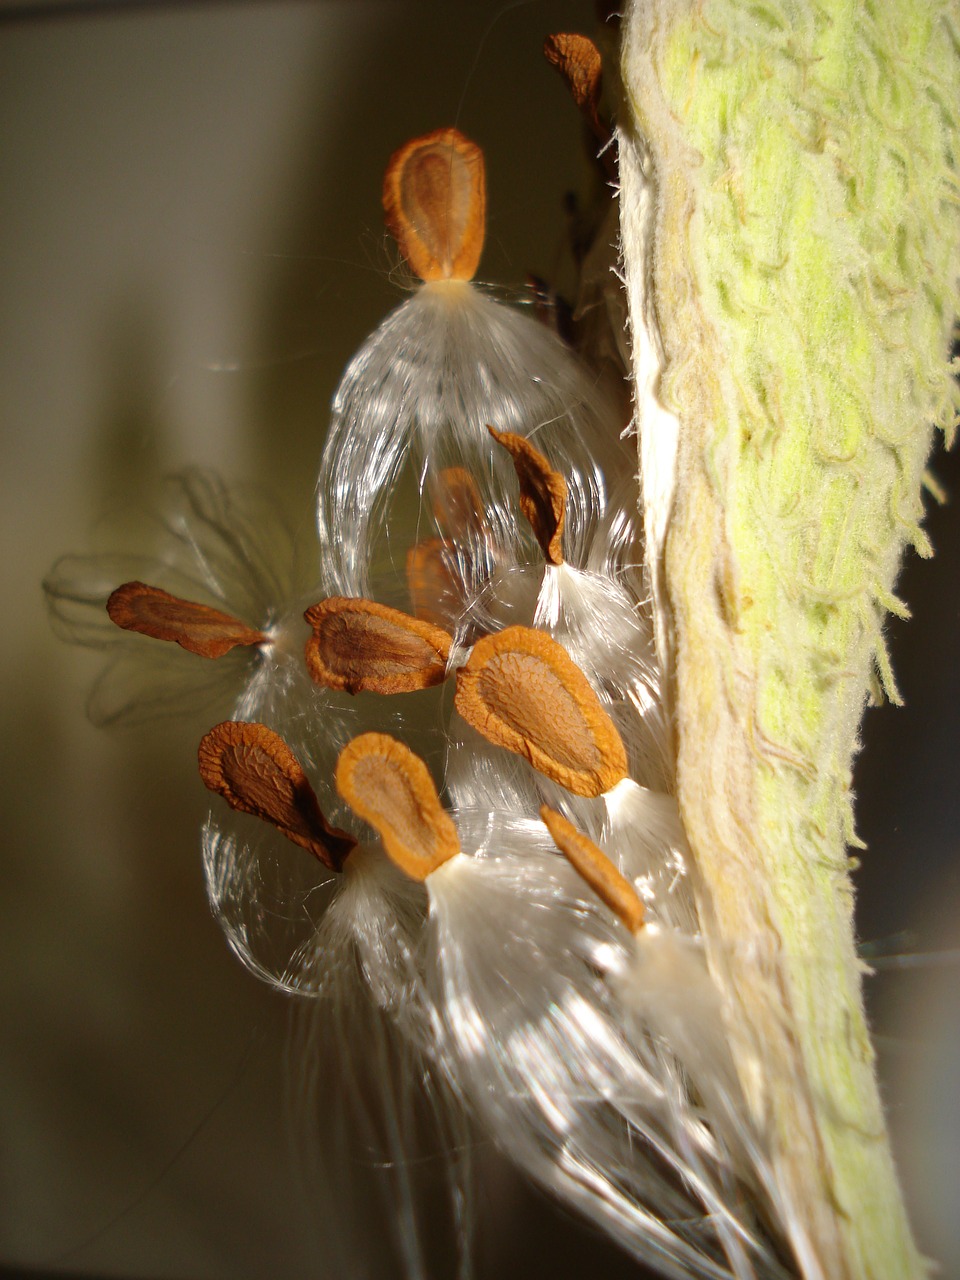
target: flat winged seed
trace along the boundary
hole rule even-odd
[[[617,869],[606,854],[559,813],[542,805],[540,815],[556,845],[605,905],[610,908],[632,933],[638,933],[644,923],[644,906],[632,885]]]
[[[388,694],[416,691],[444,681],[452,637],[438,626],[395,609],[361,598],[330,597],[308,608],[303,616],[314,630],[306,646],[306,663],[312,678],[319,684],[353,694],[364,691]]]
[[[457,130],[447,127],[412,140],[395,152],[388,163],[383,186],[383,205],[387,227],[396,240],[406,261],[421,280],[470,280],[476,272],[483,246],[485,230],[485,175],[482,151]]]
[[[209,789],[222,795],[234,809],[257,816],[277,827],[292,842],[310,851],[328,868],[339,872],[347,856],[358,842],[349,833],[331,826],[322,814],[315,794],[298,760],[282,738],[263,724],[226,720],[205,734],[199,746],[198,759],[202,780]]]
[[[251,628],[235,617],[208,606],[177,597],[159,588],[135,580],[119,586],[108,598],[106,609],[111,620],[120,628],[178,644],[187,651],[208,658],[219,658],[237,646],[252,646],[267,642],[269,638],[262,632]]]
[[[567,486],[564,477],[552,468],[546,458],[525,438],[517,434],[499,431],[488,425],[490,435],[512,455],[520,486],[520,509],[530,524],[548,563],[556,566],[563,563],[562,542],[567,494]]]
[[[456,828],[441,804],[430,773],[422,759],[389,735],[368,732],[352,740],[341,752],[335,772],[335,782],[339,793],[358,815],[377,830],[389,857],[412,879],[422,880],[460,851]]]
[[[574,101],[596,131],[601,128],[598,114],[602,88],[602,63],[600,54],[596,46],[589,38],[578,34],[560,33],[546,37],[543,48],[544,55],[549,63],[557,69],[566,81]]]
[[[477,641],[466,664],[458,670],[455,706],[462,717],[490,741],[525,757],[535,768],[577,795],[593,797],[608,791],[627,775],[626,752],[617,730],[601,706],[585,675],[558,643],[541,631],[516,625]]]

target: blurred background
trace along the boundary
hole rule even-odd
[[[10,605],[2,636],[0,1079],[0,1265],[18,1271],[200,1279],[339,1276],[328,1228],[313,1209],[322,1194],[296,1177],[285,1106],[287,1003],[259,986],[230,955],[206,906],[197,836],[208,798],[195,770],[194,738],[172,723],[121,732],[96,731],[84,718],[84,697],[103,660],[58,642],[49,629],[39,583],[61,553],[89,549],[102,516],[119,503],[150,503],[160,475],[192,463],[216,467],[229,480],[256,480],[281,497],[292,524],[310,535],[316,469],[331,395],[349,355],[400,297],[378,204],[384,163],[407,137],[455,122],[487,152],[489,231],[481,277],[516,286],[530,270],[555,279],[566,239],[563,193],[584,183],[579,122],[564,87],[539,54],[547,32],[594,29],[590,0],[530,0],[514,4],[328,0],[324,3],[10,4],[0,7],[0,500],[2,596]],[[892,1127],[922,1247],[960,1275],[954,1204],[960,1179],[960,1043],[957,752],[960,518],[949,506],[930,513],[936,561],[908,563],[901,587],[916,619],[892,628],[894,658],[907,708],[869,711],[857,779],[861,834],[870,845],[858,874],[860,935],[878,975],[867,980]],[[481,1211],[482,1277],[638,1276],[617,1253],[491,1160]],[[933,468],[950,493],[960,492],[957,458],[939,454]]]

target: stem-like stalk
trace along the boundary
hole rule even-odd
[[[957,6],[917,1],[636,0],[626,26],[623,65],[627,116],[622,137],[623,239],[636,357],[648,549],[662,651],[676,718],[680,806],[709,904],[706,922],[713,967],[728,996],[739,1071],[758,1124],[766,1131],[782,1193],[781,1222],[807,1280],[909,1280],[925,1271],[909,1231],[891,1158],[864,1017],[852,921],[850,777],[864,701],[877,686],[896,697],[881,634],[886,610],[904,611],[892,592],[905,544],[930,552],[921,528],[921,482],[934,426],[951,430],[959,401],[948,358],[956,300],[960,75]]]

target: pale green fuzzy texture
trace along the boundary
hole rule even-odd
[[[818,12],[806,5],[706,5],[700,20],[674,35],[664,69],[667,98],[682,114],[686,136],[703,158],[705,303],[722,332],[727,365],[740,390],[739,452],[743,461],[734,517],[737,544],[752,543],[759,554],[751,579],[765,597],[785,592],[807,617],[799,652],[782,656],[782,671],[770,671],[764,726],[775,740],[809,759],[822,715],[818,665],[829,680],[864,633],[877,636],[884,609],[903,610],[890,591],[904,539],[927,555],[919,482],[929,447],[929,423],[951,430],[957,407],[956,385],[944,360],[955,311],[958,177],[943,152],[957,142],[958,60],[940,5],[883,2],[873,5],[835,3]],[[882,649],[876,658],[888,694],[895,692]]]
[[[734,949],[752,937],[777,954],[776,968],[751,974],[734,958],[727,974],[761,1043],[769,1047],[766,1084],[752,1094],[782,1168],[783,1184],[827,1277],[904,1280],[924,1271],[906,1224],[888,1151],[859,990],[845,844],[854,841],[849,777],[864,700],[876,683],[897,697],[881,634],[886,610],[903,611],[893,589],[905,545],[929,555],[922,519],[921,483],[935,425],[950,433],[960,401],[947,359],[957,301],[960,66],[957,6],[906,0],[681,4],[650,0],[637,8],[625,55],[625,92],[661,183],[651,275],[667,362],[661,397],[680,419],[676,504],[665,547],[666,594],[675,628],[680,801],[692,845],[714,899],[720,943]],[[629,44],[642,38],[647,81],[640,82]]]

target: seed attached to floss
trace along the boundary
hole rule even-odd
[[[361,598],[331,597],[308,608],[303,616],[314,630],[305,649],[307,666],[312,678],[321,685],[353,694],[363,691],[390,694],[415,691],[441,683],[445,678],[452,637],[441,628],[398,610]]]
[[[390,159],[384,179],[383,204],[387,226],[412,270],[424,282],[443,280],[470,281],[476,271],[482,251],[485,232],[485,173],[482,151],[455,128],[440,129],[404,144]]]
[[[389,857],[411,878],[421,881],[461,851],[456,827],[440,803],[430,772],[422,759],[397,740],[385,734],[367,733],[354,738],[340,753],[335,773],[335,784],[340,795],[361,818],[377,830]]]
[[[495,441],[504,447],[512,456],[520,486],[520,509],[530,524],[548,563],[557,566],[563,563],[562,542],[567,494],[567,486],[564,477],[552,468],[544,455],[525,438],[514,433],[499,431],[488,425],[488,430]]]
[[[237,646],[253,646],[268,642],[269,637],[262,632],[251,628],[235,617],[208,606],[180,598],[161,589],[133,580],[118,587],[109,597],[106,607],[110,619],[120,628],[158,639],[176,643],[189,652],[208,658],[219,658]]]
[[[322,813],[315,794],[297,758],[280,736],[262,724],[227,720],[205,734],[199,746],[198,759],[201,778],[209,789],[218,793],[236,810],[257,816],[272,824],[294,843],[310,851],[329,869],[339,871],[357,841],[348,833],[329,824]]]
[[[456,707],[461,716],[488,740],[525,757],[533,767],[579,796],[594,797],[603,794],[627,776],[627,759],[622,740],[585,676],[561,646],[543,631],[515,625],[477,641],[466,664],[457,671]]]
[[[632,933],[638,933],[644,924],[645,912],[643,903],[630,883],[618,870],[604,852],[559,813],[546,806],[541,806],[540,815],[557,847],[606,906],[610,908]]]

